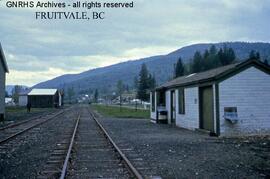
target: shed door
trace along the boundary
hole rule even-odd
[[[200,120],[201,128],[209,131],[214,132],[214,112],[213,95],[213,90],[212,86],[210,86],[206,87],[200,88]]]

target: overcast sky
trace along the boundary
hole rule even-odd
[[[102,21],[70,21],[66,20],[46,21],[34,20],[34,13],[35,9],[9,9],[5,7],[6,0],[0,0],[0,40],[3,46],[10,72],[7,76],[7,84],[21,84],[30,86],[66,73],[78,73],[86,70],[109,65],[128,60],[160,54],[165,54],[184,46],[196,43],[203,42],[242,41],[257,41],[270,42],[270,0],[241,0],[241,1],[229,0],[134,0],[135,6],[133,9],[111,10],[106,10],[106,19]]]

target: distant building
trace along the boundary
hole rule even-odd
[[[58,107],[62,106],[62,96],[60,92],[56,89],[32,89],[31,92],[29,92],[27,96],[28,96],[28,103],[30,103],[32,107],[37,108],[43,108]]]
[[[5,89],[6,73],[8,73],[9,72],[5,57],[1,44],[0,42],[0,59],[1,63],[0,68],[0,120],[3,120],[5,117]]]
[[[157,88],[151,94],[151,118],[158,122],[159,115],[162,113],[162,120],[166,116],[169,124],[173,124],[180,127],[195,130],[203,130],[218,135],[222,136],[252,134],[270,134],[270,67],[259,61],[253,60],[249,60],[241,63],[237,63],[211,70],[178,78],[168,82]]]
[[[15,106],[15,104],[14,100],[10,97],[6,97],[5,100],[5,105],[8,106]]]

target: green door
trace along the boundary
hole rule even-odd
[[[214,132],[214,112],[213,95],[213,90],[212,86],[210,86],[206,87],[200,88],[200,120],[201,128],[209,131]]]

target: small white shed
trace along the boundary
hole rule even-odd
[[[151,118],[154,122],[158,122],[158,114],[160,109],[166,110],[167,114],[168,123],[184,128],[194,130],[198,129],[208,131],[214,135],[221,136],[238,135],[261,134],[270,134],[270,67],[259,61],[255,60],[249,60],[247,61],[233,64],[208,71],[177,78],[162,85],[151,92]]]
[[[5,87],[6,77],[6,73],[8,73],[9,72],[5,57],[1,44],[0,42],[0,62],[1,60],[0,69],[0,120],[3,120],[5,116]]]

